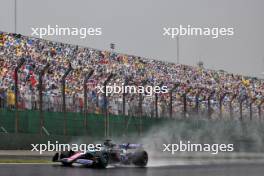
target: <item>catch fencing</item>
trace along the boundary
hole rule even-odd
[[[90,136],[94,138],[101,138],[105,137],[104,120],[104,116],[101,114],[88,114],[86,118],[82,113],[67,112],[65,119],[65,114],[62,112],[42,112],[43,121],[41,124],[39,116],[39,111],[20,110],[18,113],[19,114],[18,129],[18,133],[42,134],[46,136],[53,135],[81,136]],[[133,117],[123,116],[109,115],[109,137],[120,136],[139,135],[145,132],[153,126],[161,123],[159,119],[154,120],[147,118],[140,118]],[[17,112],[15,110],[1,109],[0,112],[0,132],[5,133],[16,133],[16,116]]]
[[[140,134],[150,123],[156,119],[189,119],[193,118],[222,119],[255,120],[263,120],[263,99],[252,98],[248,96],[242,96],[232,92],[225,92],[221,91],[217,92],[203,88],[190,87],[184,90],[179,90],[180,83],[175,83],[173,88],[171,88],[167,94],[155,94],[152,96],[148,96],[140,94],[134,94],[132,95],[123,93],[121,96],[110,95],[106,96],[106,90],[100,94],[96,94],[95,97],[87,96],[91,93],[87,86],[87,83],[93,74],[93,70],[85,74],[83,80],[83,92],[70,95],[66,93],[66,81],[67,77],[73,70],[70,64],[61,79],[61,88],[60,93],[53,95],[49,94],[43,90],[43,77],[49,67],[49,63],[39,72],[38,87],[37,92],[32,92],[28,94],[23,93],[23,96],[19,91],[19,76],[18,72],[24,63],[25,59],[21,59],[18,63],[14,75],[15,82],[14,89],[14,101],[8,102],[8,97],[6,90],[0,90],[0,102],[1,114],[0,118],[2,131],[13,132],[21,132],[47,134],[52,133],[68,135],[82,135],[103,129],[104,133],[103,135],[107,137],[112,133],[110,126],[114,129],[122,128],[123,132],[118,131],[122,134],[131,127],[137,126],[131,131],[139,131]],[[104,87],[112,81],[114,83],[114,75],[110,73],[103,83]],[[202,91],[207,91],[206,97],[200,95]],[[125,79],[124,85],[129,84],[129,80]],[[141,85],[148,85],[143,80]],[[149,121],[146,123],[142,122],[145,120]],[[131,124],[126,123],[131,120]],[[97,129],[92,130],[93,127]]]

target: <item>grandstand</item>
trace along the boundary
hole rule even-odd
[[[17,108],[24,110],[39,110],[41,101],[41,110],[58,112],[62,111],[71,112],[84,112],[102,114],[107,103],[107,113],[114,115],[144,116],[155,118],[191,118],[199,114],[199,117],[214,118],[238,118],[261,119],[262,106],[263,100],[263,80],[257,78],[247,77],[221,71],[205,69],[204,68],[165,62],[152,59],[106,51],[29,37],[12,33],[0,32],[0,98],[1,108],[7,108],[12,109],[16,107],[16,99],[17,101]],[[108,84],[115,84],[120,85],[125,82],[129,85],[158,85],[163,84],[169,87],[170,93],[142,97],[137,94],[112,94],[106,98],[102,93],[97,93],[96,86],[104,84],[111,73],[113,76]],[[18,71],[17,80],[18,78],[17,97],[15,93],[16,86],[15,81],[16,77],[15,70],[21,60],[22,57],[24,61]],[[62,88],[62,80],[63,76],[70,67],[69,73],[65,78],[65,89]],[[43,74],[41,86],[39,80],[40,71],[47,67]],[[85,78],[92,69],[94,72],[84,85]],[[64,91],[65,90],[65,108],[64,105]],[[83,90],[85,86],[88,90]],[[40,88],[42,93],[40,98]],[[86,96],[83,92],[87,92]]]

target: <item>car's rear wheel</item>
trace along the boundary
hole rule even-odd
[[[134,153],[132,161],[133,164],[140,167],[145,167],[147,165],[148,161],[148,155],[146,151],[138,151]]]
[[[53,162],[57,162],[59,158],[59,153],[55,153],[55,154],[52,159]]]

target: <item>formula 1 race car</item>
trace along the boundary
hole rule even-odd
[[[118,145],[111,142],[111,140],[106,140],[102,146],[100,151],[91,151],[87,150],[87,151],[83,153],[81,152],[75,152],[71,150],[69,151],[58,153],[55,154],[52,159],[53,162],[60,162],[65,166],[70,166],[74,163],[77,163],[82,165],[86,167],[99,168],[105,168],[109,165],[132,165],[140,167],[144,167],[147,165],[148,161],[148,154],[143,148],[141,144],[120,144]]]

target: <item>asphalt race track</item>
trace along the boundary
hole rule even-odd
[[[228,164],[206,165],[181,165],[153,167],[142,168],[126,167],[110,167],[106,169],[91,169],[79,167],[64,167],[59,165],[43,164],[0,164],[0,176],[57,176],[90,176],[88,175],[97,176],[146,176],[263,176],[264,170],[264,164]]]

